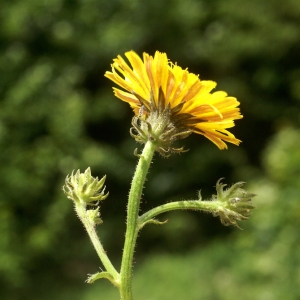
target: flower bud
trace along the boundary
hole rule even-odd
[[[106,199],[109,193],[104,194],[105,186],[102,190],[106,177],[106,176],[99,180],[98,177],[95,178],[91,176],[91,171],[88,167],[84,173],[80,173],[79,169],[74,175],[73,171],[72,174],[67,176],[65,182],[65,186],[63,186],[63,190],[68,198],[78,203],[92,204],[92,202],[99,201]]]
[[[221,179],[216,184],[217,195],[213,195],[212,201],[218,201],[219,203],[218,210],[213,213],[214,216],[219,216],[222,224],[226,226],[231,225],[237,226],[239,228],[237,221],[245,220],[249,219],[251,214],[251,210],[255,208],[252,204],[252,198],[257,195],[249,193],[241,188],[244,183],[243,182],[239,182],[233,185],[228,189],[224,190],[223,188],[228,185],[220,183]]]

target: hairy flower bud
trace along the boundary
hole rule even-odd
[[[228,185],[220,183],[221,179],[216,184],[217,195],[213,195],[212,201],[218,201],[219,205],[218,210],[213,213],[214,216],[219,216],[222,224],[226,226],[230,225],[234,225],[240,228],[237,223],[237,221],[245,220],[249,219],[251,214],[251,210],[255,208],[252,204],[252,198],[257,195],[249,193],[241,188],[244,183],[243,182],[239,182],[233,185],[228,189],[224,190],[223,188]]]
[[[98,177],[95,178],[91,176],[91,171],[88,167],[84,173],[80,173],[80,169],[74,175],[74,172],[70,175],[67,176],[65,182],[65,186],[63,186],[63,190],[69,199],[73,200],[77,203],[92,204],[92,202],[99,201],[106,199],[109,193],[104,194],[105,188],[103,188],[104,183],[106,178],[106,176],[99,180]]]

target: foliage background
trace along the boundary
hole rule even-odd
[[[94,175],[107,174],[107,187],[111,195],[101,207],[104,224],[99,227],[99,234],[115,265],[119,265],[124,235],[126,198],[136,161],[132,151],[138,147],[128,134],[132,113],[128,105],[114,98],[111,90],[112,84],[102,76],[115,56],[131,49],[140,54],[144,51],[152,54],[157,50],[166,52],[171,60],[206,79],[216,80],[219,88],[240,99],[244,119],[237,121],[233,133],[244,142],[238,147],[229,144],[229,151],[219,151],[213,144],[199,136],[192,136],[183,142],[190,152],[165,159],[156,155],[148,180],[142,205],[144,211],[164,201],[194,197],[201,188],[204,199],[213,193],[215,182],[222,176],[228,184],[245,180],[247,190],[258,194],[254,201],[258,208],[248,222],[241,224],[245,231],[220,226],[219,220],[208,215],[191,212],[173,213],[165,217],[170,220],[165,226],[147,226],[139,236],[134,273],[134,290],[136,298],[141,300],[160,299],[232,299],[236,298],[265,300],[282,299],[296,299],[300,297],[300,238],[299,234],[300,196],[300,132],[299,128],[300,74],[300,2],[296,0],[243,1],[233,0],[163,0],[145,1],[97,0],[2,0],[0,15],[0,162],[0,298],[6,300],[63,299],[118,299],[117,291],[108,282],[100,281],[91,286],[84,284],[87,273],[97,272],[100,266],[93,249],[68,200],[61,191],[65,176],[74,169],[91,167]]]

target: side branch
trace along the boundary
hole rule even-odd
[[[219,216],[222,224],[226,226],[233,225],[239,228],[237,221],[248,220],[251,214],[251,210],[255,208],[252,204],[252,199],[256,194],[249,193],[242,188],[243,182],[236,183],[229,188],[224,190],[226,184],[222,184],[220,179],[216,185],[217,194],[212,196],[211,200],[202,201],[200,194],[198,200],[191,200],[171,202],[154,208],[142,215],[139,219],[139,226],[140,230],[146,223],[154,222],[153,218],[158,215],[165,212],[175,210],[198,210],[208,212],[213,214],[213,216]]]
[[[185,200],[183,201],[178,201],[172,202],[158,206],[150,210],[141,216],[139,217],[139,221],[140,227],[143,227],[143,225],[151,220],[158,215],[169,211],[178,210],[197,210],[212,213],[218,210],[220,204],[216,201],[212,201],[190,200]]]

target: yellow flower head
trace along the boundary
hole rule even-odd
[[[112,68],[112,72],[106,72],[104,75],[125,90],[113,88],[116,97],[130,104],[134,111],[136,116],[134,119],[133,124],[139,136],[143,136],[140,141],[145,139],[149,139],[149,132],[156,138],[155,132],[159,134],[160,140],[166,143],[159,145],[167,151],[175,149],[170,149],[171,141],[185,137],[193,132],[203,135],[213,142],[221,149],[227,148],[226,141],[237,145],[241,142],[232,134],[226,129],[234,126],[234,120],[243,118],[238,107],[240,103],[233,97],[228,97],[226,92],[222,91],[210,92],[216,87],[216,83],[212,81],[206,81],[200,80],[198,76],[185,70],[169,61],[166,54],[157,51],[153,57],[146,53],[143,53],[143,60],[133,51],[124,53],[131,65],[131,66],[120,56],[113,60]],[[147,123],[139,126],[138,121]],[[146,130],[148,135],[144,137]],[[161,124],[157,125],[159,119]]]

